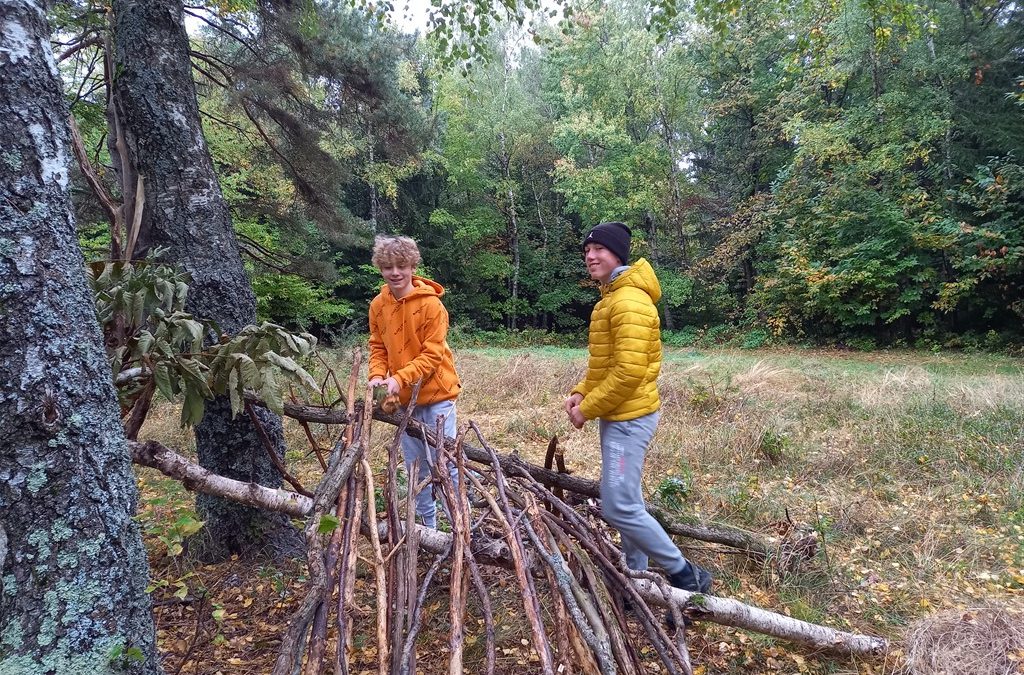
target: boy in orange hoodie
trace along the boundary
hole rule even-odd
[[[413,274],[421,259],[416,242],[408,237],[376,236],[372,262],[380,270],[385,282],[369,307],[369,386],[385,386],[389,395],[397,394],[403,406],[409,403],[413,386],[422,378],[413,418],[433,428],[439,417],[443,418],[444,434],[450,438],[456,435],[456,399],[462,386],[455,370],[453,355],[446,341],[449,319],[441,299],[445,291],[440,284]],[[401,443],[409,477],[410,489],[430,476],[430,466],[435,460],[426,442],[405,434]],[[436,528],[436,509],[432,491],[428,486],[416,495],[416,511],[425,526]],[[412,478],[412,466],[419,460],[418,477]],[[457,480],[457,472],[451,468],[453,481]]]

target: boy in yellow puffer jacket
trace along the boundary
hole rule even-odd
[[[644,258],[628,266],[631,232],[622,222],[606,222],[593,227],[583,241],[584,258],[589,275],[600,283],[601,298],[592,311],[589,332],[589,359],[586,375],[565,401],[565,410],[573,426],[580,429],[588,419],[599,419],[602,456],[601,501],[603,517],[618,530],[628,566],[635,571],[647,570],[649,556],[665,569],[673,586],[693,592],[708,593],[713,580],[711,573],[686,560],[658,522],[647,512],[641,488],[641,477],[646,452],[658,424],[660,405],[657,383],[662,357],[659,316],[655,304],[661,297],[660,285],[652,267]]]
[[[372,261],[386,280],[379,293],[371,302],[369,310],[369,386],[386,386],[388,395],[398,395],[402,405],[408,404],[414,384],[422,379],[413,417],[433,429],[439,416],[443,418],[444,434],[450,438],[456,435],[455,403],[462,386],[455,370],[453,355],[446,341],[449,322],[448,314],[441,300],[444,290],[440,284],[413,274],[421,258],[416,242],[407,237],[377,236]],[[434,460],[425,441],[404,434],[401,442],[411,490],[414,483],[421,483],[430,476],[430,466]],[[416,494],[416,511],[425,526],[436,528],[436,507],[430,487]],[[412,478],[412,466],[419,460],[418,477]],[[453,481],[457,480],[458,472],[451,468]]]

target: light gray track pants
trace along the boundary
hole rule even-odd
[[[682,570],[688,563],[662,527],[646,510],[641,485],[641,476],[647,450],[658,424],[661,412],[655,412],[636,419],[624,421],[600,421],[600,434],[602,454],[601,492],[601,507],[604,518],[619,531],[627,564],[631,570],[647,570],[649,557],[671,574]]]
[[[404,434],[401,443],[408,476],[410,490],[430,476],[431,466],[436,461],[436,451],[423,440]],[[455,404],[455,400],[447,400],[424,406],[416,406],[412,418],[424,423],[430,429],[435,429],[438,416],[444,416],[443,428],[445,436],[455,438],[457,430]],[[436,507],[431,486],[428,485],[416,495],[416,513],[427,527],[436,528]],[[448,469],[454,485],[458,485],[458,472],[453,463]],[[419,459],[418,477],[412,478],[413,463]]]

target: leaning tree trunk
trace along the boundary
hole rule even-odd
[[[145,593],[149,571],[139,531],[132,519],[137,503],[137,490],[91,294],[86,279],[67,190],[69,156],[67,111],[49,42],[42,1],[0,2],[0,120],[0,330],[0,545],[0,671],[7,673],[160,673],[149,596]]]
[[[198,317],[214,320],[222,333],[232,334],[255,321],[255,296],[243,267],[228,207],[222,195],[202,130],[183,17],[183,0],[114,0],[115,102],[124,130],[132,162],[144,181],[145,203],[139,239],[140,252],[166,247],[163,259],[187,271],[192,278],[187,308]],[[226,397],[209,403],[202,421],[195,430],[200,465],[218,474],[278,488],[282,481],[259,434],[247,415],[232,419]],[[283,516],[199,495],[196,506],[206,525],[195,550],[203,559],[216,560],[237,552],[302,550],[302,538]],[[275,452],[283,459],[284,444],[280,417],[265,410],[256,410]]]

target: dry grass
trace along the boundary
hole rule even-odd
[[[906,638],[907,670],[914,675],[1012,675],[1024,672],[1024,607],[991,605],[963,610],[940,612],[916,622],[910,629]]]

